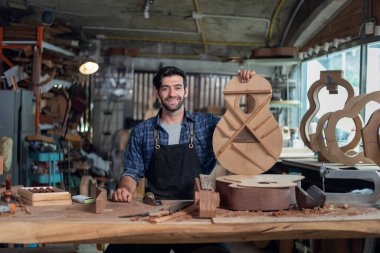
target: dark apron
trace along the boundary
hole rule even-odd
[[[155,148],[146,176],[147,182],[147,190],[153,193],[157,199],[192,199],[194,194],[194,180],[201,172],[200,162],[196,152],[195,146],[193,144],[194,137],[193,124],[191,121],[190,126],[190,143],[185,144],[165,145],[159,144],[159,138],[157,129],[154,130]]]

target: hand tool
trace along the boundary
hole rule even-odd
[[[119,216],[119,218],[124,218],[141,217],[145,217],[149,216],[154,217],[158,217],[172,214],[193,204],[193,201],[191,200],[185,201],[183,201],[173,206],[166,209],[161,210],[157,211],[141,212],[127,215]]]
[[[325,178],[350,179],[361,179],[371,181],[373,182],[373,194],[367,195],[368,194],[345,193],[337,193],[325,192],[326,196],[326,202],[333,203],[350,203],[362,205],[371,206],[376,205],[376,203],[380,198],[380,174],[375,170],[358,170],[330,169],[325,167],[323,162],[320,167],[320,175],[322,178],[323,187],[323,191],[325,191]]]
[[[215,180],[212,180],[211,176],[209,175],[203,174],[199,174],[200,183],[201,183],[202,190],[206,190],[215,191]]]
[[[298,184],[295,188],[296,197],[297,205],[300,210],[309,208],[322,207],[324,206],[326,198],[326,194],[320,189],[316,186],[312,184],[305,192]]]
[[[155,197],[153,193],[152,192],[148,192],[144,195],[143,202],[146,204],[154,206],[158,206],[162,205],[162,202],[159,200],[155,199]]]

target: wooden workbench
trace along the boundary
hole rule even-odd
[[[215,242],[222,241],[226,242],[239,241],[299,239],[334,238],[349,238],[380,237],[380,209],[364,207],[328,207],[325,211],[309,212],[303,212],[296,210],[264,213],[258,212],[235,212],[219,209],[217,213],[217,217],[213,219],[192,219],[177,221],[169,221],[155,224],[142,220],[134,221],[128,218],[119,218],[120,215],[126,215],[143,209],[147,206],[141,202],[125,203],[117,203],[109,202],[104,213],[96,214],[91,212],[92,206],[88,205],[75,203],[69,206],[41,207],[29,207],[32,214],[27,214],[19,208],[15,215],[0,216],[0,237],[2,243],[95,243],[164,243]],[[164,201],[165,206],[172,205],[174,201]],[[155,207],[148,207],[151,211]]]

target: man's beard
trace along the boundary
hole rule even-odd
[[[174,112],[178,110],[182,107],[184,103],[184,99],[182,98],[180,98],[180,100],[178,104],[174,107],[169,106],[164,100],[160,97],[161,104],[167,111]]]

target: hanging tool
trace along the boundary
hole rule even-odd
[[[119,218],[123,218],[142,217],[148,217],[146,216],[155,217],[159,217],[163,216],[170,215],[189,206],[193,204],[193,201],[191,200],[185,201],[183,201],[169,208],[160,210],[159,211],[143,212],[136,213],[127,215],[119,216]]]
[[[322,179],[323,187],[323,191],[325,191],[325,178],[344,179],[360,179],[369,181],[373,182],[374,187],[373,190],[373,194],[369,195],[352,193],[335,193],[325,192],[326,196],[326,202],[333,203],[349,203],[370,206],[376,205],[376,203],[380,198],[380,174],[375,170],[345,170],[341,169],[337,170],[330,169],[325,167],[323,162],[320,167],[320,175]]]

